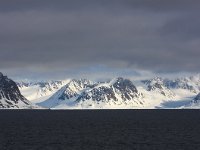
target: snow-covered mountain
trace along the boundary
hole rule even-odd
[[[89,108],[182,108],[189,105],[192,99],[200,92],[200,74],[188,77],[183,77],[172,79],[157,77],[151,79],[139,81],[137,80],[132,80],[121,78],[121,77],[113,79],[109,81],[95,82],[85,79],[72,79],[60,81],[49,81],[29,82],[25,81],[19,82],[17,84],[20,90],[25,97],[32,102],[37,104],[43,107],[50,108],[62,109]]]
[[[161,94],[166,97],[169,98],[173,98],[175,97],[175,93],[174,93],[165,85],[165,81],[160,77],[158,77],[148,80],[143,81],[144,84],[147,85],[147,91],[155,92],[159,94]]]
[[[72,79],[64,86],[60,89],[54,94],[51,97],[44,101],[38,104],[43,107],[50,108],[55,107],[61,103],[65,102],[65,101],[69,104],[70,102],[70,104],[74,103],[75,100],[80,96],[82,92],[88,88],[95,86],[95,82],[94,84],[92,81],[84,79],[76,80],[78,79]]]
[[[200,109],[200,93],[198,93],[193,99],[191,102],[191,105],[199,106]]]
[[[171,89],[183,89],[188,90],[194,93],[198,93],[200,90],[200,74],[196,74],[198,75],[195,75],[188,77],[177,78],[173,80],[167,79],[165,79],[164,83],[166,87],[170,88]]]
[[[64,92],[60,95],[59,99],[63,100],[68,99],[79,96],[84,89],[90,88],[94,86],[95,86],[95,82],[94,84],[92,81],[84,79],[81,79],[79,80],[74,79],[70,81],[65,87],[65,88]]]
[[[125,106],[130,108],[139,106],[143,108],[143,105],[144,101],[142,100],[143,96],[141,93],[139,93],[137,89],[130,80],[121,78],[116,78],[118,79],[114,79],[107,83],[108,82],[102,83],[94,83],[90,81],[84,79],[78,80],[71,80],[67,85],[62,88],[52,96],[52,97],[45,101],[41,103],[39,103],[40,106],[54,108],[71,108],[69,107],[76,108],[112,108],[121,107],[121,108]]]
[[[200,102],[200,92],[194,99],[194,103],[196,103]]]
[[[65,85],[68,81],[69,80],[65,80],[61,81],[36,81],[38,82],[21,81],[17,82],[17,84],[22,94],[29,100],[33,102],[39,102],[47,99],[51,96],[58,90]]]
[[[188,105],[187,105],[183,108],[196,109],[200,109],[200,92],[195,96],[193,98]]]
[[[20,92],[17,85],[14,81],[10,79],[6,76],[4,76],[1,72],[0,74],[0,108],[32,108],[36,108],[38,107],[34,105],[25,98]]]
[[[128,107],[130,108],[139,107],[143,107],[145,102],[145,101],[142,100],[143,96],[143,94],[139,92],[138,91],[137,89],[130,80],[126,79],[120,77],[112,80],[108,83],[101,83],[97,85],[90,89],[86,90],[81,94],[76,101],[80,103],[81,103],[82,107],[87,107],[102,108],[106,107],[107,108],[111,107],[116,108]]]

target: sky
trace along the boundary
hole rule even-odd
[[[200,21],[199,17],[200,11],[200,0],[169,0],[167,1],[155,0],[59,0],[1,0],[0,3],[0,71],[13,77],[24,78],[52,78],[81,77],[104,78],[112,76],[134,76],[149,75],[155,73],[162,73],[199,72],[200,64],[199,58],[200,54]]]

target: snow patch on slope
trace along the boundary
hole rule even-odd
[[[17,83],[20,90],[22,94],[23,95],[29,100],[34,103],[42,102],[43,101],[49,98],[62,87],[71,80],[64,80],[62,81],[51,81],[29,82],[27,83],[23,82],[19,82]]]

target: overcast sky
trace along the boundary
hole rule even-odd
[[[199,72],[200,62],[200,0],[132,0],[0,0],[0,70],[11,76],[30,77],[46,76],[47,77],[74,77],[85,75],[95,76],[100,75],[120,74],[139,75],[145,71],[156,72]]]

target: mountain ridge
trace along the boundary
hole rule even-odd
[[[17,85],[14,81],[10,79],[6,76],[4,76],[0,71],[0,108],[36,108],[36,106],[35,106],[22,95]]]
[[[24,96],[33,103],[39,105],[43,107],[54,109],[90,109],[117,108],[123,109],[130,108],[128,109],[141,108],[170,108],[174,104],[183,101],[186,105],[179,107],[181,108],[189,106],[189,104],[195,105],[195,107],[200,107],[200,105],[193,100],[196,95],[200,92],[200,75],[186,77],[182,77],[173,79],[158,77],[153,78],[145,80],[137,81],[131,80],[127,78],[120,77],[109,80],[98,82],[93,81],[86,79],[70,79],[64,80],[28,82],[25,81],[17,82],[17,86]]]

